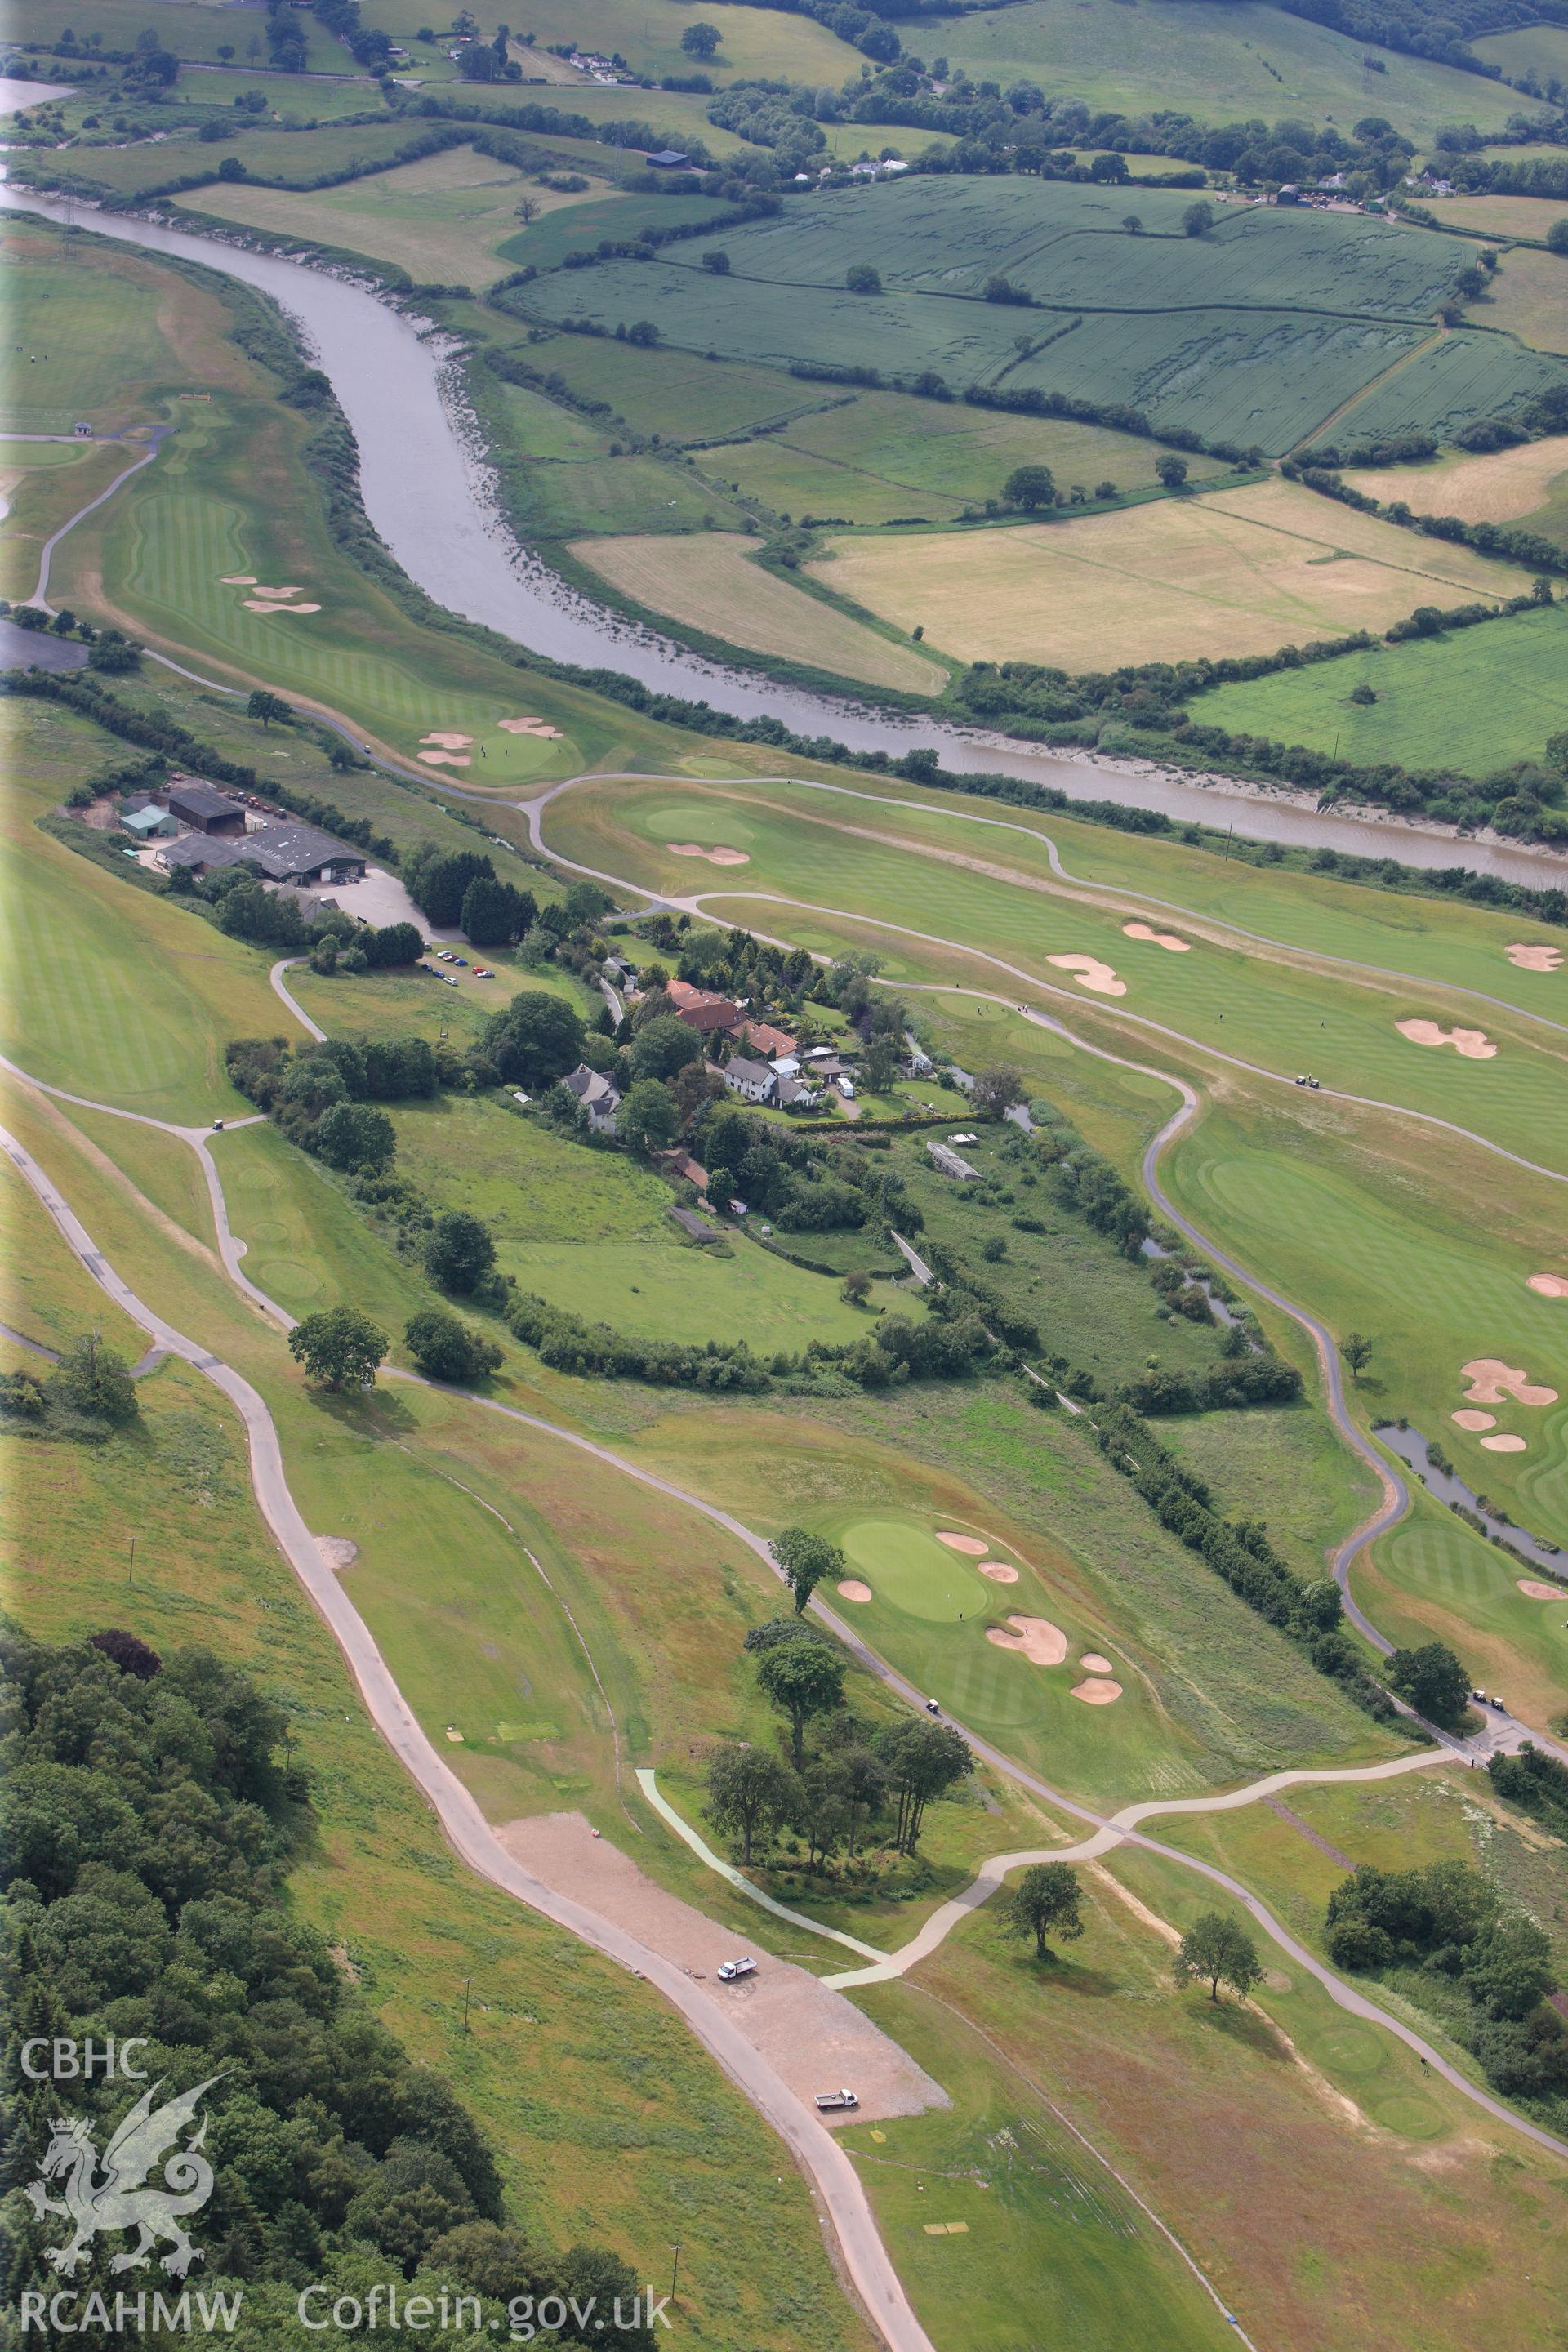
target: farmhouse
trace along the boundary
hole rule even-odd
[[[616,1115],[621,1099],[620,1092],[611,1080],[584,1065],[580,1065],[561,1082],[577,1099],[595,1131],[603,1133],[613,1131]]]
[[[727,1087],[745,1099],[758,1104],[773,1104],[777,1098],[779,1081],[775,1073],[768,1064],[735,1055],[725,1066],[723,1076]]]
[[[720,1032],[731,1033],[738,1029],[742,1019],[741,1008],[734,1002],[711,992],[701,990],[677,979],[668,982],[668,991],[674,1003],[677,1016],[699,1034],[706,1035]]]
[[[938,1140],[931,1139],[927,1142],[927,1150],[940,1173],[955,1181],[977,1181],[980,1172],[948,1146]]]
[[[244,806],[237,800],[200,779],[182,776],[171,780],[168,794],[169,812],[176,820],[205,835],[223,835],[244,833],[246,821]]]
[[[255,866],[265,881],[303,887],[320,882],[336,884],[362,879],[368,865],[365,857],[308,823],[264,824],[249,834],[212,835],[198,832],[160,844],[155,853],[158,864],[170,872],[183,868],[198,876],[223,866]],[[174,812],[174,793],[171,790],[171,812]]]

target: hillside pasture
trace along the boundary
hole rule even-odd
[[[1322,668],[1279,673],[1255,681],[1219,687],[1193,700],[1193,716],[1231,730],[1331,751],[1336,740],[1342,755],[1363,764],[1394,761],[1413,768],[1442,768],[1459,774],[1482,774],[1512,759],[1540,759],[1546,738],[1568,726],[1568,610],[1561,605],[1512,616],[1485,628],[1347,655]],[[1372,688],[1376,702],[1360,705],[1349,699],[1358,684]]]
[[[916,693],[939,693],[946,679],[942,667],[912,649],[892,642],[758,567],[749,558],[754,543],[737,534],[714,531],[693,536],[615,538],[575,541],[570,551],[632,601],[714,638],[873,685]]]
[[[611,183],[600,182],[577,197],[538,186],[523,173],[469,149],[458,147],[335,187],[306,192],[265,186],[210,185],[180,201],[182,207],[248,226],[342,247],[402,267],[417,282],[489,284],[510,266],[503,248],[519,237],[517,205],[524,196],[540,207],[542,228],[551,213],[565,209],[598,215],[604,198],[615,195]]]
[[[1203,498],[1169,499],[1094,517],[922,538],[916,559],[904,542],[867,535],[836,539],[810,571],[820,582],[907,631],[922,625],[931,643],[963,659],[1030,659],[1078,672],[1131,662],[1259,652],[1363,628],[1384,629],[1421,604],[1521,593],[1530,584],[1523,573],[1330,503],[1298,486],[1275,480]]]
[[[1384,115],[1418,140],[1443,123],[1473,121],[1482,128],[1500,127],[1521,100],[1506,88],[1406,54],[1366,47],[1364,41],[1250,0],[1217,11],[1197,0],[1123,0],[1117,9],[1075,5],[1073,0],[1025,0],[1025,4],[966,15],[942,28],[944,48],[975,79],[1033,80],[1090,106],[1134,114],[1157,109],[1179,110],[1205,121],[1293,117],[1346,128],[1369,111]],[[1363,61],[1370,54],[1384,68],[1374,71]]]

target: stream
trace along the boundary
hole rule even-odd
[[[1457,866],[1536,888],[1568,880],[1568,861],[1545,850],[1463,840],[1432,826],[1319,813],[1297,799],[1222,783],[1204,786],[1156,770],[1037,751],[1012,740],[927,718],[883,715],[865,703],[773,682],[741,667],[713,664],[582,595],[515,540],[495,505],[489,469],[468,443],[452,404],[451,343],[421,336],[410,320],[366,289],[296,261],[84,205],[0,187],[0,207],[88,226],[96,234],[202,264],[237,278],[275,301],[297,325],[333,389],[359,446],[362,499],[372,525],[405,572],[437,603],[530,650],[562,662],[618,669],[653,689],[695,699],[744,719],[771,715],[802,736],[829,735],[856,751],[934,749],[950,772],[1001,772],[1057,788],[1074,799],[1100,798],[1165,814],[1177,822],[1226,823],[1253,838],[1364,856],[1388,856],[1425,869]]]
[[[1568,1594],[1568,1562],[1561,1549],[1483,1507],[1477,1495],[1454,1474],[1441,1470],[1428,1459],[1428,1440],[1416,1429],[1386,1423],[1376,1429],[1377,1437],[1403,1459],[1436,1499],[1470,1514],[1481,1521],[1491,1538],[1513,1550],[1521,1559],[1543,1569],[1564,1582],[1565,1598]]]

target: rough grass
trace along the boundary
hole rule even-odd
[[[923,538],[916,553],[900,542],[866,537],[833,540],[824,559],[809,567],[814,577],[907,631],[922,625],[932,643],[964,659],[1029,659],[1076,672],[1126,662],[1245,655],[1364,628],[1381,630],[1425,603],[1447,604],[1521,593],[1529,586],[1524,572],[1413,535],[1324,500],[1294,484],[1272,481],[1199,498],[1172,499],[1078,520]]]
[[[1337,740],[1342,756],[1361,762],[1393,761],[1415,768],[1444,768],[1459,774],[1485,773],[1513,759],[1540,759],[1546,738],[1568,723],[1568,685],[1563,611],[1561,607],[1510,617],[1494,626],[1344,656],[1321,670],[1291,672],[1215,689],[1194,702],[1194,716],[1224,728],[1331,751]],[[1360,705],[1349,698],[1361,683],[1373,688],[1375,703]]]
[[[916,692],[939,692],[946,677],[939,665],[896,643],[889,641],[762,570],[749,560],[752,543],[736,534],[713,532],[683,541],[652,536],[575,541],[572,553],[637,604],[729,643],[876,685]]]
[[[1436,199],[1432,206],[1441,226],[1470,228],[1500,239],[1517,237],[1535,242],[1542,241],[1553,222],[1568,213],[1568,206],[1551,199],[1522,196],[1486,195]]]
[[[221,186],[207,187],[181,201],[191,209],[240,224],[342,247],[398,265],[418,282],[463,283],[481,289],[516,260],[501,249],[521,237],[516,204],[525,195],[540,207],[542,231],[551,214],[563,209],[597,216],[614,188],[603,181],[578,197],[538,186],[525,174],[465,148],[449,150],[341,186],[297,194],[286,188]]]

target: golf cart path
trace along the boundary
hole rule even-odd
[[[48,1209],[69,1248],[110,1296],[162,1345],[207,1374],[235,1402],[247,1426],[258,1505],[339,1642],[379,1728],[433,1805],[458,1851],[481,1874],[627,1965],[626,1940],[605,1942],[605,1922],[518,1869],[467,1791],[431,1746],[297,1509],[287,1485],[276,1428],[261,1398],[244,1378],[164,1323],[112,1271],[45,1174],[15,1139],[0,1129],[0,1145]],[[848,2167],[849,2198],[841,2174],[815,2161],[826,2133],[746,2043],[755,2074],[737,2063],[733,2028],[718,2035],[690,1981],[661,1959],[641,1971],[669,1993],[709,2048],[805,2163],[827,2203],[852,2276],[874,2315],[889,2317],[889,2345],[925,2344],[877,2234],[858,2178]],[[1515,2113],[1460,2073],[1441,2053],[1318,1960],[1242,1882],[1218,1867],[1064,1796],[1038,1775],[955,1722],[977,1757],[1107,1841],[1136,1844],[1199,1874],[1237,1898],[1272,1941],[1321,1984],[1337,2006],[1394,2034],[1460,2094],[1505,2126],[1553,2153],[1568,2158],[1568,2143]],[[587,1437],[515,1407],[390,1367],[388,1376],[461,1397],[479,1408],[536,1430],[694,1511],[729,1533],[782,1577],[763,1540],[729,1512]],[[924,1708],[924,1696],[814,1594],[811,1608],[868,1671],[914,1708]],[[192,1142],[211,1169],[207,1131],[128,1114]],[[1228,1810],[1253,1801],[1246,1789],[1207,1801],[1202,1810]],[[1388,1778],[1385,1767],[1351,1768],[1325,1778]],[[1393,1760],[1403,1770],[1444,1759],[1434,1753]],[[1271,1775],[1257,1792],[1265,1795],[1296,1777]],[[238,1250],[225,1216],[220,1236],[226,1253]],[[287,1329],[293,1320],[268,1300],[271,1317]],[[1465,1753],[1462,1742],[1447,1741],[1449,1754]],[[1142,1820],[1146,1807],[1123,1809]]]
[[[837,2235],[847,2271],[891,2352],[933,2352],[884,2249],[854,2165],[799,2095],[788,2087],[710,1992],[632,1933],[552,1888],[510,1854],[468,1791],[436,1750],[412,1713],[376,1644],[317,1545],[289,1491],[276,1427],[264,1400],[244,1377],[162,1318],[118,1275],[42,1169],[10,1133],[0,1128],[0,1147],[39,1200],[71,1253],[111,1301],[166,1351],[203,1372],[236,1408],[246,1430],[252,1484],[262,1516],[307,1593],[336,1639],[374,1720],[398,1759],[432,1806],[454,1850],[475,1873],[657,1988],[684,2018],[708,2051],[787,2146],[813,2184]]]

